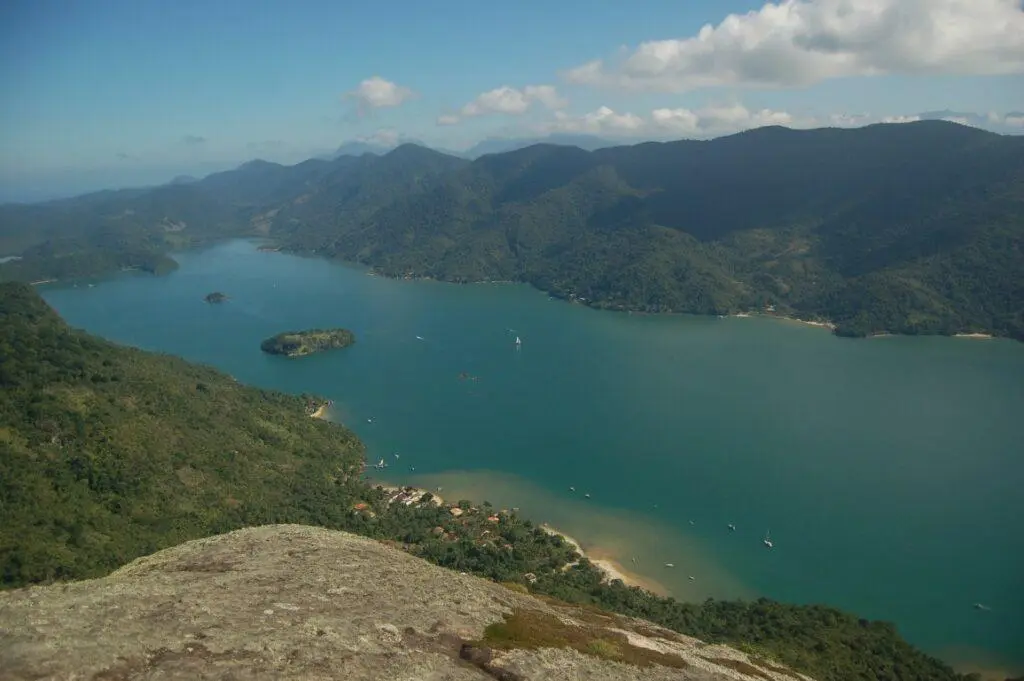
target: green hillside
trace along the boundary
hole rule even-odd
[[[342,529],[393,542],[435,563],[565,600],[642,617],[704,640],[730,643],[804,671],[823,681],[890,679],[936,681],[963,679],[945,665],[908,645],[891,624],[867,621],[824,606],[793,606],[770,601],[685,604],[615,583],[601,583],[601,574],[586,559],[567,571],[562,566],[578,557],[569,545],[515,514],[461,500],[459,516],[425,496],[415,503],[389,503],[396,493],[372,486],[361,477],[363,446],[348,429],[309,416],[319,400],[242,386],[225,374],[172,357],[118,346],[67,326],[28,285],[0,283],[0,525],[0,583],[4,588],[102,575],[137,557],[194,538],[264,523],[302,523]]]
[[[772,309],[777,314],[834,321],[842,335],[984,332],[1024,339],[1024,136],[1003,136],[940,120],[849,129],[793,130],[771,126],[709,141],[649,143],[587,151],[574,147],[542,144],[467,161],[407,143],[384,155],[309,161],[289,167],[259,161],[188,184],[92,195],[40,205],[0,207],[0,255],[24,255],[24,260],[0,265],[0,277],[24,281],[81,276],[130,266],[161,272],[170,266],[162,256],[170,249],[228,236],[262,236],[289,250],[362,262],[389,276],[429,277],[456,282],[515,280],[601,308],[721,314]]]

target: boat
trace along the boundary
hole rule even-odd
[[[520,338],[517,334],[515,341],[515,345],[517,346],[521,346],[522,343]]]
[[[770,549],[773,548],[773,543],[770,537],[770,531],[765,533],[767,534],[763,540],[763,543],[765,547]]]
[[[981,603],[974,603],[973,605],[974,609],[985,611],[987,611],[991,610],[991,608]]]
[[[425,339],[421,336],[417,335],[416,338],[418,340],[422,341]]]
[[[666,568],[673,568],[675,567],[673,563],[666,563],[664,564]]]
[[[689,581],[695,581],[695,577],[693,575],[689,575],[688,577]]]
[[[575,492],[576,490],[574,486],[570,486],[569,489],[570,492]]]
[[[400,454],[396,452],[394,454],[394,458],[397,459],[401,458],[400,457]]]
[[[375,468],[379,469],[383,469],[387,467],[385,460],[382,457],[377,464],[376,463]]]
[[[731,523],[727,525],[729,530],[734,532],[736,530],[736,526],[733,524]]]
[[[584,497],[588,499],[592,496],[588,493],[585,493]]]

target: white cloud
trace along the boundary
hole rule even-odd
[[[663,108],[652,111],[651,120],[655,126],[669,132],[684,135],[700,135],[735,132],[741,130],[772,125],[790,125],[794,123],[794,117],[786,112],[767,109],[752,111],[739,104],[729,106],[704,108],[695,111],[683,108],[671,109]]]
[[[571,83],[614,86],[629,89],[676,92],[702,87],[730,85],[801,87],[832,78],[900,73],[917,74],[1007,74],[1024,72],[1024,13],[1020,0],[782,0],[744,14],[730,14],[716,27],[707,24],[693,37],[645,42],[613,65],[598,59],[566,72],[563,77]]]
[[[357,88],[344,94],[344,98],[356,101],[358,106],[362,110],[392,107],[398,106],[413,97],[415,93],[410,89],[396,84],[378,76],[374,76],[362,81]]]
[[[554,120],[543,125],[542,129],[547,132],[583,133],[619,137],[706,137],[736,132],[747,129],[769,125],[794,125],[810,121],[799,121],[789,113],[765,109],[752,111],[738,104],[728,106],[708,107],[695,110],[684,108],[661,108],[653,110],[646,118],[629,112],[620,113],[606,106],[579,116],[573,116],[560,111],[556,113]]]
[[[545,131],[550,132],[627,135],[641,133],[647,125],[646,121],[641,117],[631,113],[618,113],[605,105],[594,111],[578,116],[573,116],[561,111],[556,112],[554,121],[542,126]]]
[[[886,116],[879,119],[879,122],[884,123],[903,123],[916,122],[921,120],[920,115],[896,115],[894,116]]]
[[[539,85],[537,86],[526,86],[523,91],[524,95],[531,101],[535,101],[552,110],[561,109],[568,105],[568,101],[557,93],[555,86],[547,85]]]
[[[469,117],[483,115],[491,113],[516,114],[526,113],[531,103],[523,91],[507,86],[503,86],[493,90],[483,93],[462,108],[460,113],[464,117]]]
[[[659,139],[676,138],[710,138],[766,126],[782,126],[801,129],[824,127],[860,127],[875,123],[907,123],[928,119],[928,114],[900,115],[877,115],[869,113],[838,113],[827,115],[799,115],[788,112],[769,109],[750,109],[739,103],[695,108],[656,108],[646,116],[617,112],[606,105],[590,113],[575,116],[560,111],[555,113],[554,119],[535,128],[540,132],[584,133],[611,137]],[[1024,127],[1024,115],[1019,115],[1013,123],[1010,115],[998,118],[1002,125]],[[972,120],[955,120],[965,124],[976,125]],[[948,116],[945,120],[954,120],[958,116]]]
[[[454,125],[462,119],[492,114],[521,115],[526,113],[534,103],[538,103],[548,109],[555,110],[561,109],[568,105],[568,101],[559,95],[554,85],[530,85],[520,89],[504,86],[482,93],[461,108],[458,114],[444,114],[437,119],[437,125]]]
[[[1003,119],[1003,123],[1008,126],[1015,127],[1024,128],[1024,114],[1009,114]]]

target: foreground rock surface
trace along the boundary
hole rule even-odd
[[[247,529],[191,542],[142,558],[101,579],[0,593],[0,679],[276,679],[501,680],[505,681],[590,679],[594,681],[747,679],[793,681],[804,677],[721,646],[711,646],[648,623],[538,598],[477,578],[448,571],[375,541],[341,532],[291,524]],[[498,645],[484,628],[518,619],[551,624],[574,641],[573,647],[520,647],[506,641]]]

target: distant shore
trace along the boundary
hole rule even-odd
[[[579,542],[572,537],[546,524],[540,524],[541,529],[554,536],[559,536],[584,558],[594,565],[604,576],[604,581],[621,580],[626,586],[634,586],[661,596],[669,595],[668,589],[654,580],[643,577],[627,569],[605,552],[598,548],[593,548],[589,552],[584,550]]]

